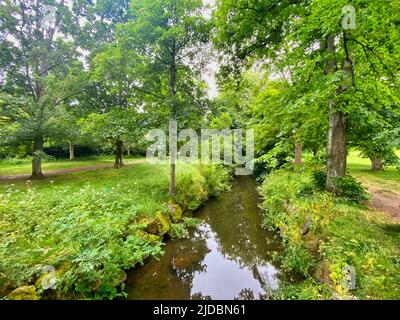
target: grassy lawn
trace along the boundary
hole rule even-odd
[[[86,167],[98,165],[112,165],[114,162],[114,158],[111,156],[107,157],[102,157],[91,159],[87,159],[65,160],[56,160],[48,161],[44,160],[42,165],[42,169],[45,174],[46,171],[67,169],[81,167]],[[11,161],[13,162],[5,161],[0,161],[0,176],[8,176],[22,174],[31,174],[31,163],[30,159],[20,159],[22,160]],[[126,158],[125,161],[126,164],[134,163],[138,158],[132,158]]]
[[[177,181],[174,216],[168,204],[169,170],[168,165],[141,164],[118,169],[105,169],[67,174],[30,182],[24,181],[0,182],[0,296],[19,286],[36,286],[37,294],[42,294],[41,282],[42,268],[47,265],[54,266],[56,270],[58,294],[65,294],[70,298],[112,298],[120,294],[126,269],[130,269],[150,256],[156,256],[162,252],[162,237],[167,233],[171,236],[182,235],[190,219],[182,220],[182,213],[181,209],[195,209],[209,197],[217,194],[228,187],[228,172],[221,167],[187,165],[179,164],[177,168]],[[91,160],[87,165],[94,165]]]
[[[400,191],[400,170],[398,170],[394,167],[388,167],[383,171],[375,172],[371,171],[371,164],[369,159],[359,157],[359,152],[355,151],[351,151],[349,155],[348,160],[348,168],[351,174],[359,179],[366,184],[375,186],[381,189],[386,190]],[[396,152],[400,157],[400,150]]]

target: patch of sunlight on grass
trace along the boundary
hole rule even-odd
[[[387,167],[384,171],[374,172],[371,169],[371,164],[370,160],[366,158],[362,158],[359,151],[351,151],[349,154],[347,161],[348,161],[348,169],[350,173],[362,181],[367,184],[371,184],[382,189],[396,191],[400,191],[400,171],[393,167]],[[395,152],[400,156],[400,151]]]

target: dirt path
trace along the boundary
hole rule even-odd
[[[76,172],[93,171],[101,169],[113,168],[113,164],[98,164],[100,165],[87,166],[72,168],[63,169],[57,170],[51,170],[44,172],[45,177],[49,177]],[[22,180],[29,179],[30,175],[31,174],[16,174],[18,175],[2,176],[0,174],[0,181],[9,181]],[[133,162],[129,162],[125,165],[128,166],[134,165],[137,164],[144,163],[147,161],[144,159],[142,160],[137,160]]]
[[[371,195],[371,199],[369,202],[369,206],[374,209],[378,210],[385,213],[398,220],[400,220],[400,192],[383,190],[377,186],[370,183],[363,183],[367,186],[368,191]]]

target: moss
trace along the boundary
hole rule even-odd
[[[126,272],[122,270],[118,270],[115,275],[114,281],[112,282],[112,286],[115,287],[117,287],[121,285],[126,281],[127,277],[127,276]]]
[[[175,223],[182,221],[183,216],[183,212],[179,205],[174,203],[171,200],[168,204],[169,214],[169,216],[172,222]]]
[[[23,286],[19,287],[11,292],[6,298],[9,300],[38,300],[41,298],[40,297],[36,291],[36,290],[35,286],[31,285],[29,286]]]
[[[144,226],[144,230],[146,233],[156,235],[157,233],[158,228],[157,225],[157,220],[154,218],[146,216],[147,217],[141,217],[139,221],[138,220],[138,225],[142,225]]]
[[[160,236],[167,234],[170,229],[170,226],[171,222],[168,216],[161,211],[158,211],[155,216],[157,223],[157,235],[161,235]]]
[[[0,274],[0,298],[3,297],[8,294],[11,290],[10,291],[11,284],[7,278],[5,274],[1,273]]]

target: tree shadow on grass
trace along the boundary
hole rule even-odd
[[[400,224],[383,224],[381,227],[385,233],[386,234],[390,236],[393,236],[400,237]]]

